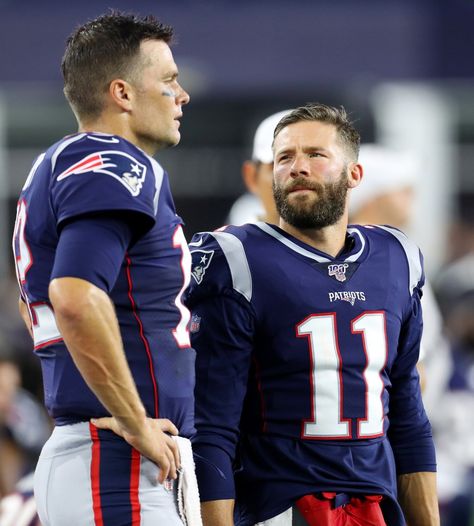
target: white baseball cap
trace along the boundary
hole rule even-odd
[[[272,147],[274,130],[279,121],[286,115],[293,110],[283,110],[268,117],[261,122],[257,128],[254,138],[253,147],[252,159],[266,164],[273,162],[273,154]]]
[[[363,169],[363,177],[360,185],[351,192],[350,207],[350,212],[354,214],[358,212],[360,208],[373,199],[396,190],[408,187],[415,187],[419,171],[419,164],[418,160],[412,153],[405,151],[400,151],[375,144],[364,144],[360,146],[359,161]]]

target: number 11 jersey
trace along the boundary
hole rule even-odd
[[[396,502],[396,474],[436,470],[430,424],[423,409],[416,366],[422,329],[420,299],[424,279],[421,252],[400,231],[387,227],[349,227],[344,248],[334,259],[273,226],[261,223],[196,235],[191,243],[193,277],[186,304],[192,309],[191,336],[197,355],[196,421],[197,435],[194,443],[199,469],[200,457],[220,475],[213,478],[210,470],[201,469],[200,485],[204,500],[234,497],[230,472],[235,471],[239,495],[255,521],[263,521],[283,511],[302,495],[326,491],[385,495],[387,512],[395,517],[393,524],[402,524],[401,512]]]

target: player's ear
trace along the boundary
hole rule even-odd
[[[242,168],[242,177],[245,185],[248,190],[253,193],[256,193],[257,189],[257,182],[258,168],[256,163],[252,161],[248,160],[243,163]]]
[[[127,81],[120,79],[114,79],[109,86],[109,94],[114,103],[121,107],[125,111],[130,111],[132,108],[132,87]]]
[[[350,162],[348,166],[348,184],[349,188],[354,188],[358,186],[362,180],[363,176],[363,170],[362,165],[354,162]]]

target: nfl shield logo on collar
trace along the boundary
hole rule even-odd
[[[190,328],[190,332],[194,334],[195,333],[199,332],[201,320],[201,317],[196,314],[193,314],[191,319]]]

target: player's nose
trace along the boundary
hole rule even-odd
[[[180,84],[179,86],[179,91],[177,95],[177,100],[178,104],[183,105],[184,105],[188,104],[190,100],[190,96],[184,89]]]
[[[300,155],[296,154],[291,165],[291,175],[294,177],[302,175],[307,176],[310,174],[309,161],[306,155]]]

